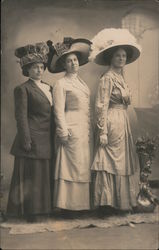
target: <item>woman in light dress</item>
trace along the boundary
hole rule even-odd
[[[131,102],[131,97],[129,88],[123,76],[123,69],[125,65],[133,62],[140,56],[140,48],[137,44],[134,37],[126,30],[118,29],[104,29],[96,35],[92,41],[92,53],[90,57],[91,60],[100,65],[105,65],[109,67],[106,73],[102,75],[99,82],[95,105],[96,111],[96,124],[98,129],[97,140],[97,146],[95,158],[91,169],[95,173],[94,186],[94,207],[100,207],[105,211],[111,207],[124,211],[131,210],[136,206],[137,195],[139,190],[139,163],[130,126],[127,109]]]
[[[90,92],[86,84],[78,75],[79,66],[88,63],[88,58],[90,45],[90,41],[83,39],[75,39],[64,38],[63,43],[59,43],[52,46],[50,42],[50,51],[49,64],[48,68],[51,73],[65,72],[64,76],[56,82],[53,90],[54,108],[56,127],[56,148],[57,148],[55,172],[54,179],[55,183],[54,190],[54,207],[67,210],[86,210],[90,209],[90,183],[91,179],[90,177],[91,171],[90,171],[92,155],[92,145],[93,145],[91,132],[90,105]]]

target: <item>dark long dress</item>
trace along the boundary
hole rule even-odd
[[[52,204],[53,176],[54,168],[53,170],[54,162],[54,150],[53,146],[54,138],[54,126],[53,107],[43,92],[30,78],[28,81],[15,88],[14,95],[15,93],[15,115],[17,123],[17,133],[10,153],[15,156],[13,174],[10,187],[7,210],[7,214],[13,216],[23,216],[43,214],[47,214],[51,212]],[[31,142],[31,149],[28,153],[22,146],[29,141]]]

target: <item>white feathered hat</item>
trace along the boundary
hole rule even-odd
[[[120,29],[110,28],[108,29],[104,29],[97,34],[91,41],[92,42],[91,49],[92,50],[90,54],[89,59],[90,61],[94,61],[96,64],[103,65],[109,65],[112,57],[113,52],[118,48],[122,48],[126,51],[127,55],[127,60],[126,64],[132,63],[134,61],[139,57],[141,52],[141,48],[137,43],[135,37],[126,29]]]

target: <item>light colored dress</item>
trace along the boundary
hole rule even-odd
[[[91,152],[92,138],[91,134],[90,111],[90,93],[86,84],[75,74],[67,74],[56,83],[53,91],[54,103],[55,118],[57,129],[56,128],[57,140],[57,154],[55,170],[54,202],[54,206],[60,208],[72,210],[84,210],[90,208],[90,192],[89,188],[90,184],[90,172],[92,154]],[[68,143],[66,145],[62,145],[59,141],[60,136],[61,137],[69,135]]]
[[[121,74],[117,74],[111,69],[101,77],[98,89],[96,101],[96,112],[98,132],[98,140],[100,135],[108,134],[108,144],[103,148],[99,145],[99,141],[97,141],[97,150],[91,170],[95,171],[94,196],[94,205],[97,206],[109,205],[119,209],[128,210],[135,206],[136,206],[136,199],[139,187],[139,163],[131,131],[127,112],[127,108],[131,101],[129,90]]]

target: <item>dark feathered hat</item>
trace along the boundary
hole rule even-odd
[[[34,44],[30,44],[16,49],[15,52],[15,56],[19,58],[20,60],[20,65],[23,69],[23,66],[27,65],[31,63],[47,63],[48,57],[47,55],[49,51],[49,48],[46,43],[42,42],[41,42]]]
[[[91,42],[89,40],[82,38],[74,39],[70,37],[65,37],[62,43],[55,43],[57,44],[53,45],[52,41],[48,41],[47,44],[49,47],[50,51],[48,55],[48,70],[52,73],[57,73],[65,71],[62,61],[67,54],[73,53],[77,55],[79,62],[79,64],[80,66],[86,64],[88,61],[88,57],[89,55]]]

